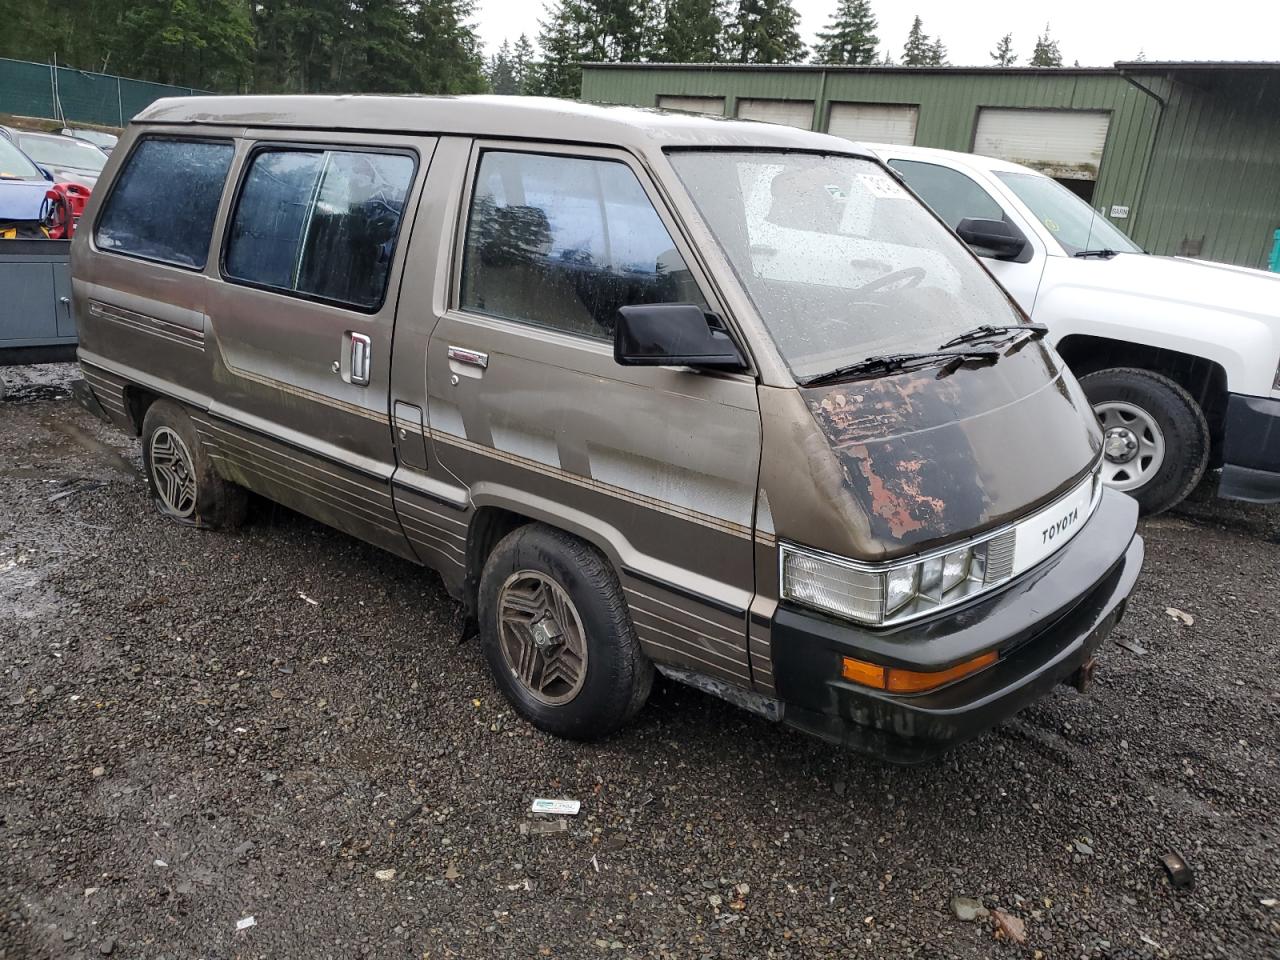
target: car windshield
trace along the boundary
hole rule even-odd
[[[13,143],[0,135],[0,179],[7,180],[23,179],[28,180],[42,180],[43,177],[36,165]]]
[[[1004,171],[996,171],[997,175],[1045,227],[1069,256],[1087,250],[1107,250],[1125,253],[1139,253],[1144,252],[1104,217],[1078,196],[1054,180],[1041,174]]]
[[[802,381],[876,355],[934,350],[951,338],[980,324],[1017,324],[1022,317],[971,254],[931,213],[872,160],[845,155],[766,152],[674,151],[672,164],[737,274],[794,376]]]
[[[115,135],[99,131],[89,130],[69,129],[63,131],[64,135],[83,140],[101,147],[114,147],[118,140]]]
[[[23,151],[36,162],[41,164],[87,170],[96,172],[101,170],[105,165],[107,158],[97,147],[85,142],[66,137],[19,135],[18,140]]]

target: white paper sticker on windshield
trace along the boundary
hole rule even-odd
[[[872,174],[859,174],[860,178],[870,192],[876,197],[890,199],[903,199],[906,195],[890,178],[883,174],[874,173]]]

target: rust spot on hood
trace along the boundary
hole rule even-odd
[[[867,447],[859,446],[850,449],[850,453],[867,485],[872,513],[887,525],[890,533],[897,539],[923,529],[933,529],[941,522],[945,504],[941,499],[927,495],[924,491],[928,480],[922,475],[927,461],[916,459],[892,464],[888,470],[880,471]]]

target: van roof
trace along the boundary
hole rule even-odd
[[[597,104],[549,98],[506,96],[273,95],[265,96],[187,97],[159,99],[136,116],[131,123],[150,125],[222,125],[259,128],[270,127],[401,132],[565,141],[634,147],[757,147],[830,151],[866,155],[866,151],[848,140],[787,126],[647,108]]]

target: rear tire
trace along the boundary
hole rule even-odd
[[[515,530],[498,543],[486,561],[480,581],[478,603],[480,636],[484,653],[497,684],[516,711],[541,730],[570,739],[593,740],[608,736],[629,721],[645,703],[653,682],[653,663],[642,653],[618,578],[607,560],[595,549],[574,536],[537,522]]]
[[[224,479],[217,474],[192,422],[180,405],[170,400],[158,400],[150,405],[143,419],[142,436],[144,470],[158,510],[161,514],[181,523],[207,529],[234,529],[243,522],[247,508],[247,492],[241,487]]]
[[[1103,482],[1135,497],[1143,514],[1157,514],[1180,503],[1199,484],[1207,467],[1210,450],[1210,433],[1203,410],[1185,389],[1166,376],[1139,368],[1111,368],[1081,377],[1080,384],[1104,430]]]

